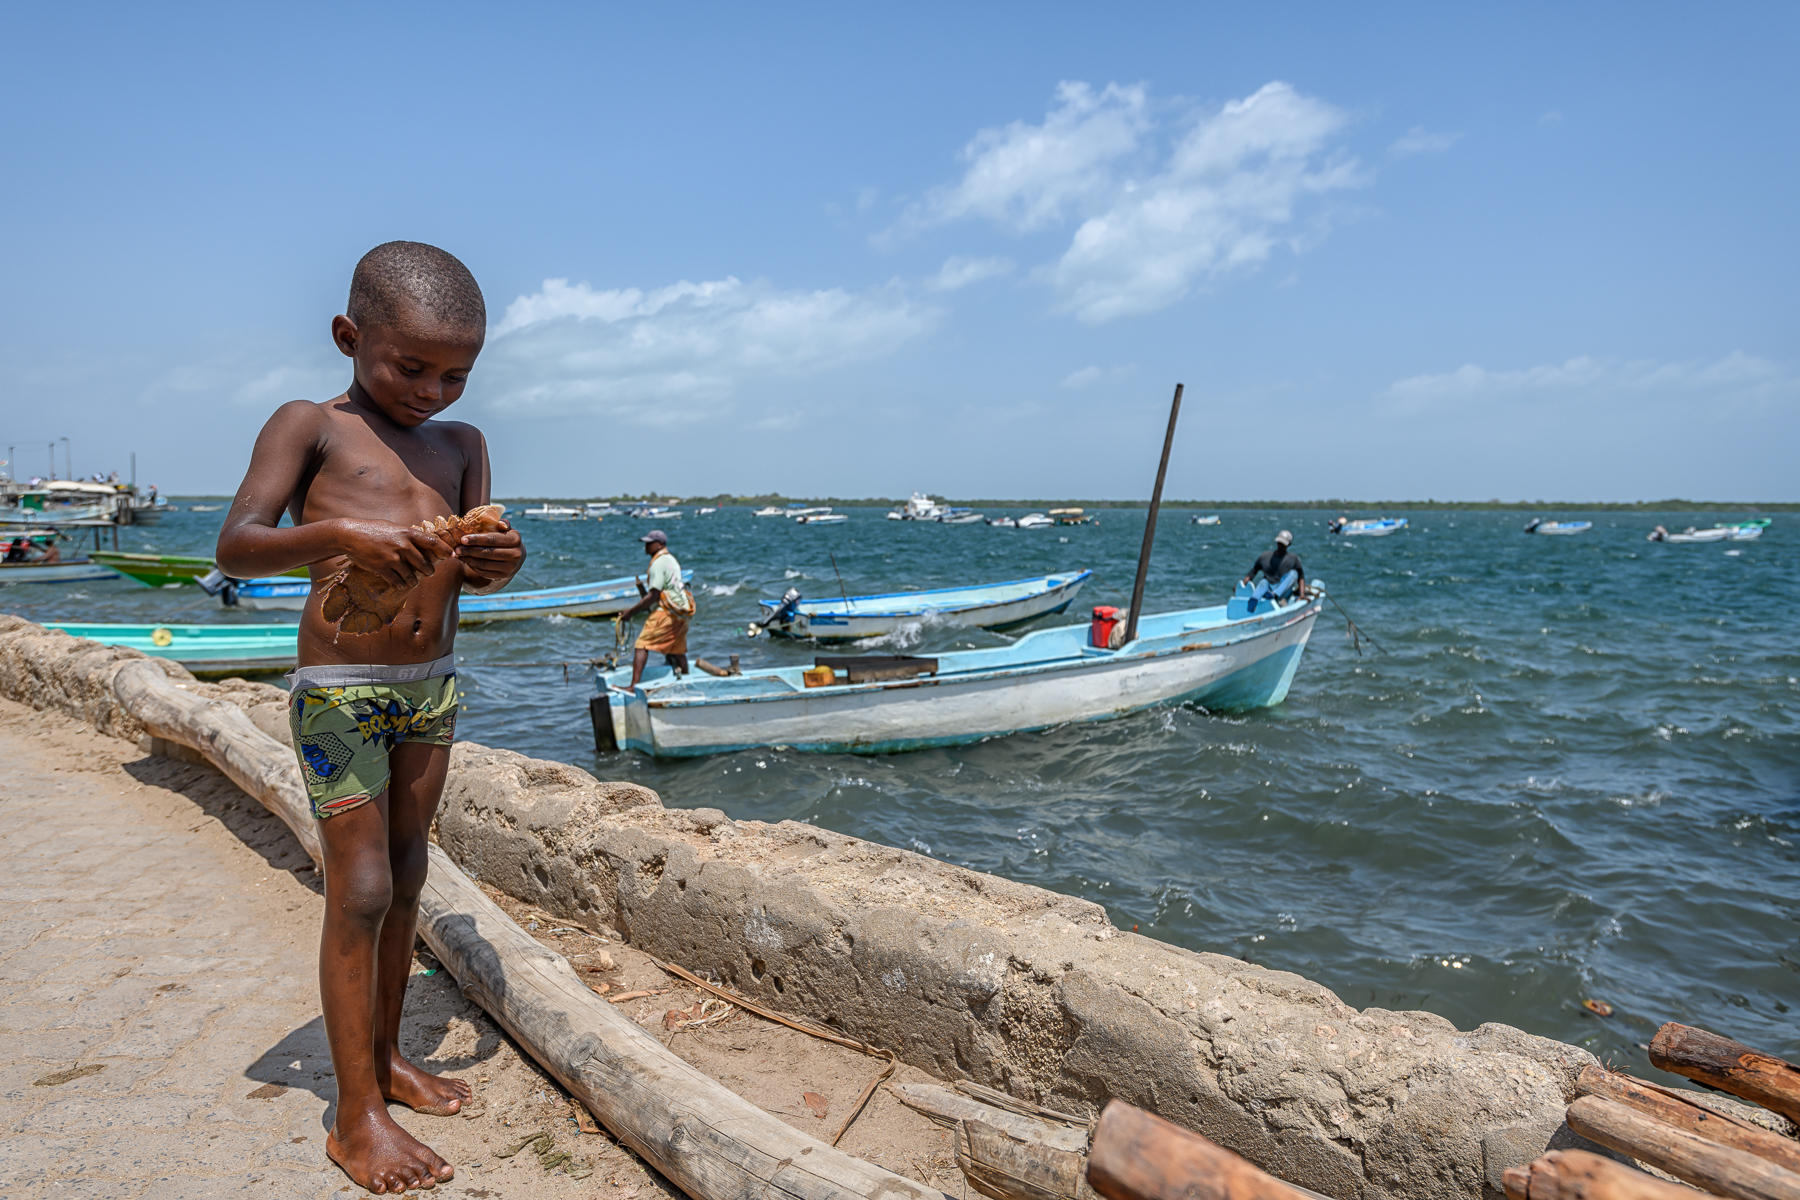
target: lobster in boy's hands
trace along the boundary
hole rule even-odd
[[[325,620],[334,624],[340,633],[363,634],[376,632],[396,617],[416,583],[403,587],[376,572],[351,564],[327,584],[322,604],[322,614]],[[460,516],[441,516],[418,523],[411,528],[439,539],[443,549],[431,552],[435,559],[447,558],[462,537],[473,534],[500,532],[506,527],[502,518],[505,508],[497,503],[479,506]]]

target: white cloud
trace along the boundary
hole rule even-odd
[[[1002,257],[973,258],[960,256],[950,256],[927,285],[937,291],[954,291],[980,282],[1010,274],[1016,266],[1010,259]]]
[[[790,290],[731,277],[697,283],[683,281],[657,290],[601,289],[561,279],[546,280],[537,292],[514,299],[493,329],[477,371],[484,406],[535,413],[595,413],[654,427],[686,424],[725,412],[740,387],[748,382],[811,373],[878,357],[933,328],[941,314],[892,287],[853,292],[842,289]]]
[[[1736,350],[1712,362],[1668,362],[1580,356],[1561,362],[1514,369],[1493,370],[1470,363],[1445,373],[1418,375],[1396,381],[1385,390],[1384,397],[1395,408],[1410,412],[1462,409],[1478,404],[1504,405],[1519,409],[1537,406],[1580,407],[1588,410],[1625,404],[1640,407],[1664,405],[1755,406],[1800,399],[1800,378],[1784,365]]]
[[[1404,157],[1423,154],[1447,152],[1463,137],[1461,133],[1432,132],[1416,125],[1389,146],[1389,154],[1395,157]]]
[[[1369,176],[1335,144],[1350,122],[1346,112],[1274,81],[1246,98],[1203,110],[1181,102],[1152,107],[1144,86],[1062,84],[1042,124],[1014,123],[982,131],[964,148],[964,176],[909,208],[901,231],[971,218],[987,220],[1016,235],[1075,225],[1064,254],[1036,274],[1057,292],[1059,309],[1093,324],[1167,307],[1208,277],[1257,266],[1279,248],[1302,249],[1301,208],[1329,192],[1365,185]]]
[[[1075,390],[1084,389],[1109,380],[1119,380],[1135,372],[1135,364],[1124,364],[1110,367],[1090,365],[1071,372],[1060,381],[1060,387]]]
[[[939,224],[969,217],[984,218],[1026,232],[1064,220],[1071,212],[1113,190],[1112,163],[1135,152],[1148,123],[1145,88],[1110,84],[1098,92],[1084,82],[1063,82],[1056,88],[1056,102],[1039,125],[1020,121],[978,132],[960,153],[968,168],[956,184],[934,190],[908,213],[909,222],[922,225]]]

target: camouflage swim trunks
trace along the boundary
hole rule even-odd
[[[287,676],[291,688],[290,727],[314,818],[324,819],[359,806],[383,792],[390,780],[389,754],[395,745],[410,741],[436,745],[451,745],[459,702],[453,655],[431,663],[394,665],[332,665],[303,667]]]

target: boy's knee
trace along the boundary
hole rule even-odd
[[[423,841],[410,843],[391,857],[392,873],[391,902],[410,904],[416,901],[423,888],[428,873],[429,857],[428,848]]]
[[[379,927],[393,903],[395,891],[393,878],[384,864],[383,868],[367,868],[346,873],[342,886],[331,899],[343,917],[359,925],[375,928]]]

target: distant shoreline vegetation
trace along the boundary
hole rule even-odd
[[[1800,501],[1699,501],[1676,498],[1625,502],[1565,500],[1502,501],[1378,500],[1336,498],[1305,500],[1215,500],[1165,499],[1164,509],[1205,511],[1286,509],[1290,510],[1425,511],[1546,511],[1762,513],[1800,511]],[[893,508],[906,503],[904,498],[860,497],[804,497],[775,494],[753,495],[673,496],[658,494],[636,495],[548,497],[498,497],[508,505],[554,502],[758,507],[794,504]],[[945,502],[968,507],[1046,509],[1072,506],[1096,510],[1128,510],[1148,507],[1145,499],[965,499],[958,497]],[[183,500],[230,500],[229,495],[183,494],[172,497]]]

